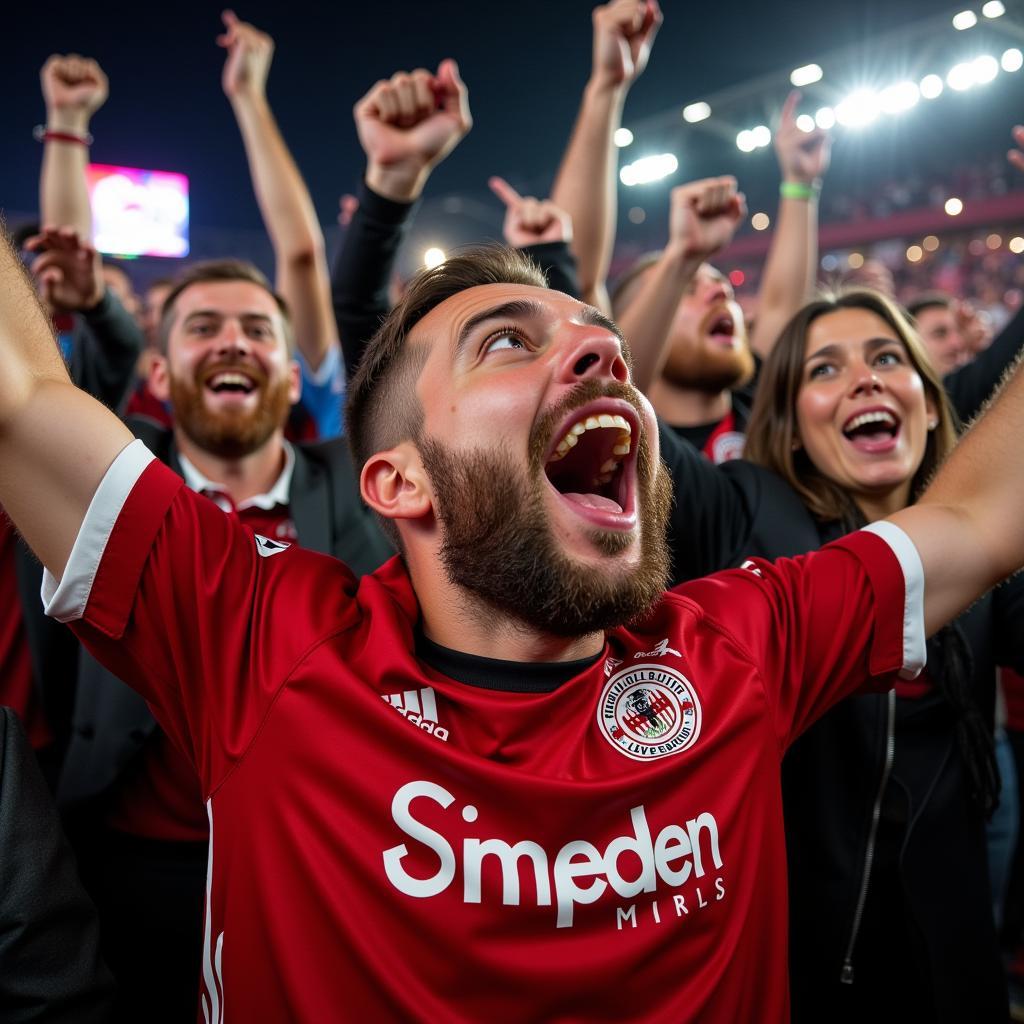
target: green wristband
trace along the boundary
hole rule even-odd
[[[799,182],[784,181],[780,184],[779,193],[782,198],[794,199],[807,201],[818,198],[821,189],[820,184],[807,184]]]

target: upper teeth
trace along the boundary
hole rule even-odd
[[[239,385],[245,387],[251,387],[252,381],[248,377],[240,373],[227,371],[216,374],[210,381],[210,386],[214,387],[226,384],[230,384]]]
[[[874,411],[861,414],[848,423],[845,429],[849,432],[862,426],[873,423],[880,423],[892,427],[896,427],[896,421],[892,414],[884,411]]]
[[[601,414],[589,416],[585,419],[577,422],[568,430],[557,446],[548,462],[553,462],[561,459],[576,445],[580,436],[588,430],[597,429],[619,428],[620,432],[612,449],[612,453],[617,456],[628,455],[631,449],[631,426],[622,415]]]

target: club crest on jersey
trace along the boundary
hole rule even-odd
[[[597,710],[598,724],[602,734],[619,752],[634,760],[648,761],[679,753],[692,746],[701,731],[701,708],[695,692],[689,681],[676,670],[653,664],[640,664],[618,672],[609,678],[602,691]]]

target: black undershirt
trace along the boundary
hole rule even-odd
[[[431,668],[461,683],[481,688],[520,693],[549,693],[595,664],[602,656],[603,651],[592,657],[573,661],[528,663],[491,659],[453,650],[434,643],[418,630],[416,636],[416,657]]]

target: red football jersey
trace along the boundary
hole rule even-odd
[[[639,628],[611,630],[602,657],[551,693],[501,692],[448,679],[415,658],[418,602],[397,558],[359,583],[333,559],[259,537],[194,493],[136,442],[121,454],[97,491],[59,588],[51,578],[43,587],[50,613],[74,622],[79,635],[119,676],[144,692],[163,728],[193,757],[202,781],[212,828],[200,1021],[253,1021],[784,1021],[788,1019],[786,870],[778,764],[789,741],[830,705],[857,687],[891,685],[891,673],[918,669],[923,652],[921,563],[907,536],[888,523],[776,566],[760,560],[668,593]]]

